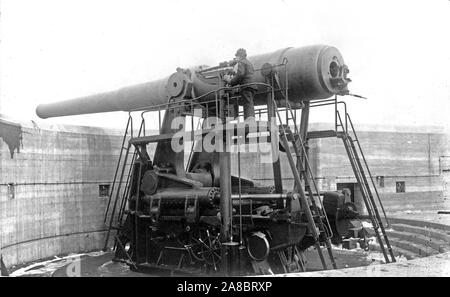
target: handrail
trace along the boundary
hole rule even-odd
[[[351,165],[363,193],[364,199],[367,209],[370,218],[377,238],[380,243],[380,247],[387,263],[390,262],[385,249],[384,244],[389,252],[391,257],[392,262],[396,262],[394,254],[388,238],[381,218],[377,208],[376,202],[374,199],[363,168],[359,158],[357,149],[353,143],[354,141],[359,142],[350,118],[352,130],[355,136],[355,140],[351,140],[347,132],[344,136],[344,146],[345,146],[350,159]],[[384,238],[385,243],[383,243],[380,235],[378,231],[379,227]],[[337,114],[342,125],[342,119],[338,111]],[[372,183],[376,191],[376,189],[372,177],[371,176]],[[364,156],[361,148],[359,145],[360,153]],[[365,164],[367,169],[368,167],[367,162]],[[381,200],[379,200],[381,207],[382,205]],[[349,117],[348,113],[345,118]]]
[[[373,217],[370,215],[370,213],[376,211],[373,209],[377,206],[375,204],[375,207],[370,199],[369,199],[365,201],[367,203],[368,211],[370,211],[369,216]],[[342,118],[338,110],[337,115],[337,117],[342,126]],[[362,186],[361,191],[365,192],[362,194],[369,196],[369,194],[365,188],[363,187]],[[363,179],[362,178],[361,176],[356,176],[357,174],[355,171],[355,177],[359,183],[359,178]],[[352,153],[351,157],[349,154],[349,158],[353,158],[356,159],[356,155],[355,157]],[[375,228],[375,225],[378,227],[378,221],[375,221],[376,224],[374,225]],[[344,131],[345,132],[345,136],[343,137],[347,137],[348,135],[349,134]],[[362,175],[361,171],[360,173],[359,171],[359,175]],[[350,161],[352,165],[352,160],[350,160]]]
[[[353,134],[354,134],[356,142],[360,151],[366,168],[376,195],[383,212],[384,217],[388,228],[390,227],[390,224],[385,211],[384,207],[382,203],[376,186],[371,172],[369,168],[368,164],[364,155],[357,135],[353,124],[349,114],[347,114],[348,120],[352,129]]]
[[[183,99],[176,101],[168,102],[156,105],[149,106],[145,106],[138,108],[130,110],[129,112],[142,111],[144,113],[152,111],[156,111],[158,108],[162,107],[167,106],[167,109],[176,108],[180,105],[184,103],[191,103],[191,101],[198,100],[213,94],[217,94],[221,91],[227,90],[228,91],[235,90],[247,87],[254,86],[263,86],[272,89],[274,88],[270,85],[265,83],[255,82],[256,83],[251,83],[234,86],[228,87],[222,87],[213,90],[194,98],[190,99]],[[201,102],[202,104],[209,103],[216,101],[217,100],[211,100],[207,101]],[[171,105],[179,105],[174,107],[168,107]],[[199,101],[196,103],[200,105]]]
[[[374,215],[375,209],[376,206],[373,206],[372,202],[369,196],[368,190],[363,183],[362,177],[362,173],[359,169],[358,165],[356,161],[357,156],[354,154],[357,152],[352,151],[351,145],[349,143],[348,134],[346,133],[343,137],[344,145],[350,160],[351,165],[358,183],[360,184],[364,202],[366,206],[368,214],[372,224],[375,234],[380,246],[380,248],[386,262],[386,264],[390,262],[386,252],[386,250],[379,231],[380,223],[378,217]],[[339,111],[337,111],[337,116],[342,126],[342,119],[340,115]],[[381,231],[383,234],[383,228]]]
[[[319,199],[318,199],[321,206],[322,210],[324,210],[323,202],[321,201],[320,196],[320,192],[314,178],[306,149],[304,145],[302,136],[301,136],[296,123],[294,121],[294,125],[295,133],[298,137],[301,145],[303,157],[305,158],[305,162],[306,164],[305,168],[305,172],[310,175],[309,179],[312,181],[314,188],[315,194],[318,195]],[[328,216],[325,215],[326,222],[329,230],[325,232],[329,233],[328,237],[329,239],[333,237],[333,233],[330,222],[329,223]],[[289,110],[291,114],[292,119],[294,118],[291,107]],[[313,196],[312,199],[314,199]]]
[[[131,164],[129,168],[127,176],[127,180],[124,191],[121,196],[121,190],[122,183],[126,168],[131,144],[129,143],[127,148],[126,153],[123,164],[122,163],[119,183],[115,193],[114,191],[117,180],[117,175],[119,168],[121,164],[120,162],[122,159],[125,141],[130,127],[130,136],[133,137],[133,119],[129,111],[129,117],[127,123],[126,129],[124,135],[121,150],[117,164],[115,178],[114,176],[113,184],[110,195],[110,197],[104,219],[105,224],[110,210],[110,205],[113,194],[115,197],[114,202],[111,210],[110,219],[105,242],[104,249],[108,248],[107,247],[117,208],[117,204],[120,198],[121,197],[120,206],[118,213],[118,223],[120,224],[122,219],[125,198],[128,194],[129,190],[129,183],[130,175],[136,155],[135,151],[133,155]],[[145,131],[145,119],[141,123],[140,128],[138,132],[139,137],[144,129]]]
[[[305,213],[311,230],[310,231],[313,238],[321,261],[324,269],[327,269],[327,266],[321,250],[319,241],[320,235],[320,231],[318,232],[308,201],[306,198],[306,194],[303,189],[301,185],[301,181],[299,173],[296,167],[289,147],[289,143],[287,138],[286,131],[283,125],[280,113],[276,112],[278,118],[280,122],[280,126],[282,130],[282,139],[285,146],[286,154],[288,160],[295,180],[298,185],[298,189],[302,203],[305,208]],[[311,203],[315,205],[314,197],[310,197]],[[273,100],[274,108],[277,111],[277,106],[275,100]],[[323,228],[323,225],[320,216],[319,219],[320,224]],[[330,253],[330,260],[335,264]],[[327,242],[329,239],[327,237]],[[294,142],[295,144],[295,137]]]
[[[122,153],[124,148],[126,137],[128,130],[129,124],[130,126],[130,121],[132,121],[132,119],[133,118],[129,117],[127,123],[121,147],[121,150],[119,156],[119,160],[118,160],[114,176],[113,181],[112,187],[109,194],[109,198],[108,202],[104,216],[104,220],[103,222],[105,225],[107,218],[112,198],[114,191],[115,186],[118,172],[119,171],[120,163],[122,157]]]
[[[126,204],[125,202],[130,190],[130,182],[131,172],[133,169],[133,165],[136,159],[137,155],[136,149],[133,153],[132,159],[130,164],[131,164],[128,170],[127,179],[125,185],[125,189],[122,198],[121,204],[119,209],[118,220],[119,225],[121,225],[122,220],[123,216],[124,208]],[[141,123],[140,129],[138,133],[138,137],[140,136],[143,131],[145,137],[145,121],[144,119]],[[123,165],[126,166],[126,164]]]

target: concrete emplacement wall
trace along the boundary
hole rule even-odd
[[[103,217],[108,198],[100,195],[100,185],[111,185],[122,140],[123,130],[39,124],[33,123],[16,123],[0,119],[0,169],[0,247],[6,266],[12,266],[61,254],[102,249],[105,238],[105,227],[103,223]],[[439,174],[437,158],[448,151],[448,136],[439,133],[431,134],[411,134],[396,138],[394,132],[385,132],[381,135],[374,133],[362,133],[362,142],[370,164],[377,163],[373,171],[374,175],[390,175],[392,180],[386,179],[386,187],[381,190],[383,200],[393,209],[414,209],[416,205],[427,205],[436,191],[438,198],[433,198],[433,208],[444,207],[448,202],[442,194],[442,182]],[[335,189],[338,182],[351,182],[348,160],[344,166],[343,146],[333,140],[320,140],[311,146],[311,159],[314,159],[313,168],[323,189]],[[262,159],[268,160],[268,156],[248,153],[242,153],[243,176],[255,179],[263,184],[271,184],[272,166]],[[391,184],[396,174],[405,175],[403,169],[406,165],[414,191],[399,198]],[[402,144],[395,144],[396,139],[411,138],[412,136],[417,144],[425,142],[440,147],[431,153],[419,145],[404,148],[400,157],[395,150]],[[292,178],[286,158],[282,155],[283,178],[289,190],[292,183]],[[411,204],[405,204],[411,195],[415,193],[417,197],[411,200]],[[374,144],[383,140],[384,144],[378,147]],[[380,160],[384,160],[384,165],[380,167]],[[407,155],[413,155],[413,159],[408,159]],[[236,155],[232,162],[236,165]],[[414,170],[409,170],[415,165]]]
[[[119,152],[122,137],[118,131],[97,128],[62,126],[37,127],[37,125],[12,123],[0,119],[0,123],[2,131],[0,145],[1,156],[0,161],[0,244],[5,265],[10,266],[62,254],[99,249],[104,242],[104,234],[103,215],[108,197],[99,197],[99,185],[111,183]],[[4,131],[9,131],[8,136]]]

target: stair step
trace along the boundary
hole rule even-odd
[[[318,214],[314,215],[315,214],[311,215],[314,217],[312,218],[319,218],[324,219],[327,217],[324,215],[316,215]]]
[[[415,259],[421,257],[416,254],[408,250],[403,249],[399,247],[393,247],[393,251],[395,256],[397,257],[399,256],[403,256],[408,260],[410,260]],[[380,252],[381,252],[380,246],[376,245],[378,246],[371,246],[370,249],[373,250]],[[388,254],[389,259],[390,259],[388,250],[386,251]]]
[[[307,137],[307,139],[326,138],[331,137],[336,137],[337,135],[336,131],[334,130],[324,130],[322,131],[312,131],[308,132]]]
[[[410,251],[418,256],[423,257],[434,255],[439,253],[439,252],[429,247],[421,245],[421,244],[409,242],[404,240],[396,239],[398,238],[391,237],[390,240],[391,245],[393,249],[398,248]]]
[[[413,233],[422,235],[430,238],[434,238],[445,242],[450,246],[450,235],[444,230],[442,230],[431,228],[415,226],[404,224],[400,224],[394,223],[396,224],[391,224],[393,229],[397,231]]]
[[[387,230],[386,232],[389,238],[398,238],[402,240],[419,244],[433,249],[440,253],[446,252],[450,252],[450,247],[448,243],[444,241],[437,239],[425,236],[420,234],[400,231],[394,230]]]
[[[397,257],[399,256],[403,256],[408,260],[410,260],[418,258],[419,257],[415,254],[407,250],[398,247],[394,247],[396,248],[393,248],[394,255]]]
[[[425,221],[410,219],[399,218],[393,217],[395,218],[390,218],[391,223],[396,224],[404,224],[412,226],[422,227],[429,228],[441,231],[450,235],[450,225],[443,224],[441,223],[437,223],[429,221]]]

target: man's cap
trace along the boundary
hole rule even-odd
[[[247,54],[245,49],[243,48],[239,48],[236,52],[235,56],[247,57]]]

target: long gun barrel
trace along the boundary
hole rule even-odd
[[[267,79],[265,75],[270,71],[276,71],[280,89],[288,88],[288,96],[290,101],[295,102],[328,98],[335,94],[348,94],[347,84],[350,80],[346,77],[348,70],[339,51],[334,47],[322,45],[313,45],[304,47],[283,49],[270,53],[249,57],[249,61],[253,64],[255,71],[252,82],[259,83],[265,83]],[[129,111],[143,109],[167,103],[171,95],[178,92],[184,82],[179,80],[175,73],[171,76],[158,80],[130,86],[113,91],[54,103],[39,105],[36,110],[37,115],[42,118],[120,111]],[[208,93],[218,88],[219,84],[214,79],[208,78],[205,69],[200,70],[196,68],[191,70],[191,80],[194,93],[197,97]],[[258,86],[258,91],[255,97],[255,104],[265,104],[264,86]]]

